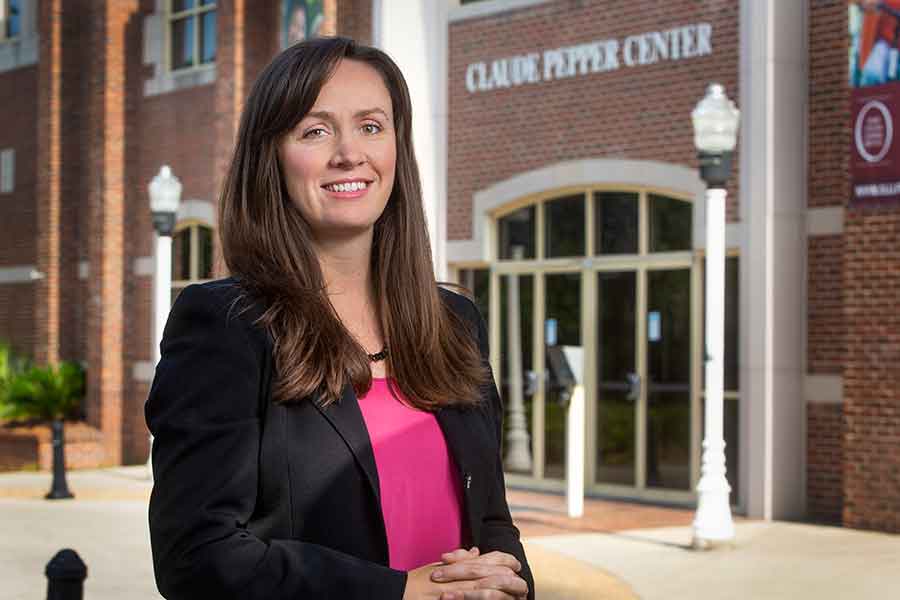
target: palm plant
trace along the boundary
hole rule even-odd
[[[49,421],[61,420],[73,413],[79,406],[84,394],[84,372],[77,363],[64,362],[57,366],[33,367],[13,374],[6,379],[0,403],[0,418],[13,419],[33,419]]]
[[[10,368],[9,352],[4,356],[0,355],[0,418],[11,419],[30,419],[50,421],[53,435],[53,481],[51,490],[47,495],[47,499],[72,498],[65,479],[64,438],[64,419],[78,408],[84,395],[85,377],[83,369],[76,363],[64,362],[56,366],[38,367],[34,366],[26,369]]]

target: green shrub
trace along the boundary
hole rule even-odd
[[[19,372],[14,372],[5,379],[0,394],[0,418],[8,419],[49,420],[63,419],[73,414],[79,407],[84,394],[85,384],[85,375],[80,365],[72,362],[63,362],[57,366],[31,367]]]

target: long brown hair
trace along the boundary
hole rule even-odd
[[[255,82],[241,116],[237,142],[219,201],[219,232],[225,264],[249,295],[266,308],[259,320],[272,335],[277,378],[272,397],[279,402],[299,401],[317,392],[324,405],[339,399],[348,378],[358,394],[371,387],[371,372],[366,352],[343,325],[326,294],[324,278],[312,242],[311,230],[289,197],[277,156],[277,144],[312,108],[322,88],[341,60],[350,59],[370,65],[380,74],[391,96],[396,132],[396,178],[385,209],[373,227],[372,269],[378,316],[389,345],[388,371],[410,402],[425,410],[452,404],[473,404],[479,400],[478,388],[488,378],[471,327],[441,300],[433,271],[419,175],[411,140],[411,103],[406,83],[397,65],[383,52],[342,37],[312,39],[289,47],[273,59]]]

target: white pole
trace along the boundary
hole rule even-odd
[[[523,397],[522,350],[520,324],[520,311],[519,274],[509,274],[507,281],[507,336],[509,384],[508,413],[508,425],[505,442],[504,466],[507,470],[531,473],[532,463]],[[524,253],[524,247],[517,245],[512,247],[514,260],[522,260]]]
[[[154,365],[158,364],[160,357],[160,346],[164,329],[170,308],[171,300],[171,262],[172,240],[171,236],[156,234],[156,257],[154,287],[154,330],[153,334],[154,338],[153,357]]]
[[[734,527],[730,510],[729,495],[731,491],[726,479],[725,444],[723,436],[724,421],[723,378],[724,327],[725,223],[726,189],[710,188],[706,191],[707,203],[706,215],[707,223],[706,286],[706,362],[705,366],[706,384],[705,422],[701,474],[697,487],[698,497],[698,507],[693,524],[695,548],[706,548],[718,542],[727,542],[734,539]]]
[[[569,401],[566,429],[567,435],[566,455],[567,507],[569,518],[577,518],[583,516],[584,508],[584,475],[585,453],[584,425],[585,421],[585,401],[584,386],[580,383],[575,386]]]
[[[154,300],[153,305],[154,318],[153,341],[153,348],[152,352],[154,367],[158,365],[160,358],[160,346],[171,303],[171,264],[172,236],[155,234],[155,240]],[[152,478],[152,451],[148,455],[147,467],[150,478]],[[152,450],[153,436],[150,435],[150,445]]]

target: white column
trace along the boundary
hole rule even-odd
[[[726,189],[707,189],[706,224],[707,231],[705,308],[706,354],[705,372],[706,378],[705,426],[702,457],[701,476],[697,487],[698,497],[698,507],[693,525],[695,547],[705,547],[711,543],[728,541],[734,539],[734,526],[731,516],[729,500],[730,488],[726,478],[725,445],[723,433],[724,425],[723,375],[724,369],[724,331],[725,221]]]
[[[435,273],[439,280],[446,280],[447,130],[448,12],[449,2],[428,0],[373,0],[373,44],[388,53],[401,69],[408,85],[413,107],[413,142],[422,181],[424,207],[430,235]]]
[[[153,344],[152,354],[154,367],[158,365],[160,358],[160,346],[171,303],[171,264],[172,236],[162,235],[155,233],[155,242],[154,299],[153,305],[154,321],[154,326],[152,334]],[[152,478],[152,451],[148,455],[147,467],[150,478]],[[151,434],[150,439],[150,445],[152,450],[153,437]]]
[[[802,386],[805,361],[805,292],[806,238],[805,225],[807,156],[806,140],[808,84],[807,1],[740,0],[740,102],[742,122],[740,144],[740,209],[744,232],[740,262],[740,322],[741,487],[742,502],[751,518],[782,519],[802,517],[805,511],[805,411]]]
[[[153,305],[154,315],[153,348],[153,359],[154,365],[158,364],[160,357],[160,344],[170,308],[171,300],[171,263],[172,237],[156,234],[155,270],[154,275],[154,301]]]
[[[508,274],[507,279],[507,340],[509,393],[508,398],[508,425],[504,447],[505,449],[504,465],[507,470],[531,473],[532,467],[532,460],[524,406],[522,360],[519,278],[519,274]],[[513,246],[513,259],[520,260],[524,257],[524,246]]]

